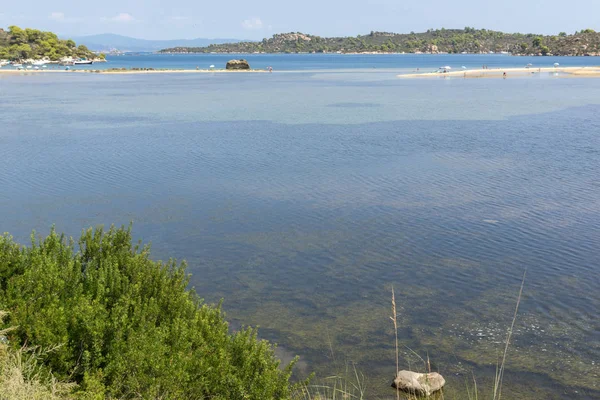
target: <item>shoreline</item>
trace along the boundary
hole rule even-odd
[[[236,70],[216,69],[212,70],[208,69],[166,69],[162,70],[158,69],[117,70],[101,69],[97,70],[93,69],[72,69],[68,70],[62,69],[40,69],[36,70],[32,69],[25,69],[21,70],[11,69],[0,69],[0,74],[27,74],[32,73],[36,74],[45,73],[76,73],[99,74],[115,75],[134,74],[153,74],[176,73],[267,73],[270,71],[264,70],[251,69],[249,70]]]
[[[500,78],[523,77],[546,73],[551,74],[564,74],[559,76],[565,78],[572,77],[600,77],[600,66],[595,67],[585,66],[579,67],[554,67],[530,68],[522,67],[516,68],[512,67],[508,68],[478,69],[455,70],[448,72],[429,72],[402,74],[397,75],[398,78],[404,78],[408,79],[445,77],[472,78]]]
[[[578,67],[553,67],[535,68],[515,67],[505,68],[453,70],[448,72],[425,72],[397,74],[397,78],[407,79],[440,78],[507,78],[534,76],[542,74],[551,74],[561,78],[580,78],[585,77],[589,78],[600,77],[600,66],[582,66]],[[152,69],[147,69],[53,69],[26,69],[22,70],[12,69],[0,69],[0,75],[17,75],[38,74],[57,73],[70,74],[74,73],[79,74],[131,75],[144,74],[189,74],[198,73],[202,74],[213,73],[269,73],[269,71],[260,69],[240,70],[212,69]],[[298,72],[296,71],[277,71],[281,72]],[[369,69],[368,73],[375,73]]]

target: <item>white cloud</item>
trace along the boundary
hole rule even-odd
[[[252,18],[247,19],[242,22],[242,27],[246,29],[252,30],[256,30],[264,28],[263,27],[263,23],[261,19],[256,17],[252,17]]]
[[[53,12],[49,15],[49,19],[51,19],[57,21],[64,21],[65,19],[65,14],[62,12]]]
[[[135,21],[135,19],[131,14],[127,13],[120,13],[115,16],[109,19],[112,21],[117,22],[121,22],[126,23]]]

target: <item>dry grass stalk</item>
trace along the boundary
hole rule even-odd
[[[395,338],[395,342],[396,364],[396,376],[398,376],[399,368],[399,359],[398,336],[397,313],[396,307],[395,296],[393,285],[392,288],[392,315],[390,318],[393,322],[394,326]],[[401,399],[400,398],[400,394],[398,389],[396,389],[397,400]]]
[[[500,366],[497,372],[494,387],[493,400],[501,400],[501,391],[505,368],[505,363],[510,341],[514,328],[521,299],[525,280],[526,276],[526,270],[525,270],[521,284],[519,293],[511,326],[508,332],[502,359]]]

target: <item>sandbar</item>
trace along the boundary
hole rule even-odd
[[[97,70],[91,69],[72,69],[68,70],[62,69],[24,69],[20,70],[12,69],[0,69],[0,74],[5,74],[54,73],[86,73],[113,74],[117,75],[126,74],[153,74],[176,73],[265,73],[270,71],[264,70],[245,70],[207,69],[136,69],[128,69],[124,70],[120,69],[101,69]]]
[[[542,74],[557,74],[561,77],[600,77],[600,67],[549,67],[539,68],[531,67],[529,68],[524,67],[520,68],[505,68],[483,69],[454,70],[446,72],[431,72],[404,74],[396,75],[400,78],[425,78],[448,77],[471,78],[505,78],[504,73],[506,73],[506,78],[515,77],[521,77],[532,76]]]

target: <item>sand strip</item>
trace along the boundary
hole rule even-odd
[[[113,74],[117,75],[126,74],[153,74],[176,73],[266,73],[269,71],[263,70],[233,70],[217,69],[213,70],[203,69],[199,70],[193,69],[189,70],[179,69],[165,69],[143,70],[123,70],[117,69],[113,70],[73,69],[69,70],[59,69],[37,69],[39,70],[29,69],[18,70],[14,69],[0,69],[0,74],[13,74],[46,73],[86,73]]]
[[[467,70],[452,70],[448,72],[434,72],[424,73],[404,74],[396,75],[401,78],[424,78],[447,77],[478,78],[505,78],[504,73],[506,73],[506,78],[515,77],[521,77],[530,76],[538,74],[558,74],[564,77],[600,77],[600,67],[553,67],[537,68],[531,67],[529,68],[503,68]]]

